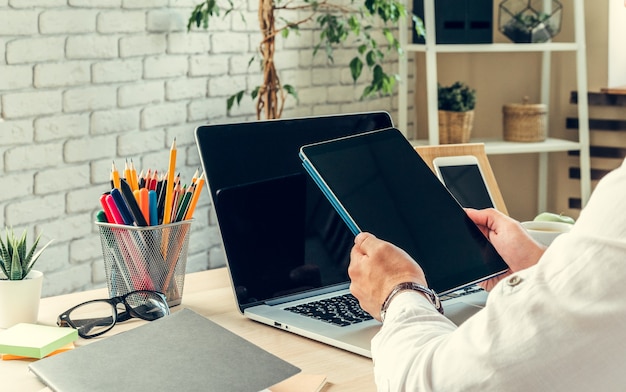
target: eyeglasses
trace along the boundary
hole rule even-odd
[[[61,327],[71,327],[77,329],[80,337],[87,339],[93,338],[101,335],[112,329],[116,323],[126,321],[134,317],[150,321],[155,320],[170,314],[166,298],[162,293],[148,290],[137,290],[115,298],[91,300],[75,306],[64,312],[58,317],[57,325]]]

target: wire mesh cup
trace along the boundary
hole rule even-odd
[[[138,227],[96,222],[99,228],[108,289],[110,297],[120,296],[136,290],[152,290],[162,292],[165,296],[170,307],[181,304],[188,249],[190,228],[192,220],[187,220],[166,225]]]

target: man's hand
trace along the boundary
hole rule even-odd
[[[510,268],[509,272],[484,282],[479,285],[486,290],[491,290],[495,285],[499,281],[510,274],[527,268],[536,264],[547,248],[533,240],[519,222],[494,209],[487,209],[479,210],[467,208],[465,210],[468,215],[492,244]]]
[[[361,233],[356,236],[354,245],[351,252],[351,260],[348,272],[351,279],[350,291],[359,301],[362,308],[375,318],[380,320],[380,311],[383,302],[396,285],[405,282],[415,282],[427,286],[424,274],[420,266],[404,251],[388,242],[379,239],[369,233]]]

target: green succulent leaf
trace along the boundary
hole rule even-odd
[[[52,242],[51,239],[47,244],[37,251],[38,246],[42,235],[40,234],[29,249],[27,245],[27,233],[26,229],[20,237],[16,237],[12,229],[5,229],[5,242],[0,237],[0,268],[6,277],[10,280],[20,280],[25,278],[31,270],[43,252]]]

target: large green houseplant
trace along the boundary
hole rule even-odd
[[[12,229],[5,229],[5,238],[0,237],[0,328],[7,328],[20,322],[33,323],[37,321],[43,277],[43,272],[32,269],[44,250],[51,244],[52,240],[37,251],[41,235],[37,237],[32,246],[27,246],[27,234],[26,229],[21,236],[16,236]]]
[[[468,143],[473,126],[474,114],[474,110],[476,102],[476,91],[465,84],[458,81],[449,86],[443,86],[438,83],[438,97],[439,139],[440,144],[461,143]]]
[[[230,110],[235,103],[239,104],[244,95],[249,94],[256,102],[256,110],[257,118],[273,119],[281,116],[286,97],[290,94],[297,99],[297,93],[293,86],[280,81],[274,58],[276,50],[275,41],[278,36],[287,37],[291,34],[297,34],[301,26],[313,25],[319,32],[319,42],[312,49],[314,54],[321,50],[325,52],[328,60],[333,63],[333,49],[341,44],[356,42],[355,55],[349,63],[352,79],[356,83],[362,75],[364,68],[368,69],[371,77],[370,82],[362,92],[362,98],[377,95],[387,95],[392,94],[398,75],[385,72],[384,63],[386,54],[393,50],[402,56],[402,49],[393,31],[401,19],[408,15],[404,2],[395,0],[358,0],[349,2],[325,0],[295,0],[291,1],[277,0],[259,0],[258,11],[258,20],[261,37],[257,55],[250,59],[248,65],[258,62],[262,73],[262,83],[250,91],[238,91],[227,99],[227,110]],[[249,2],[241,0],[229,0],[225,6],[221,6],[216,0],[204,0],[193,9],[188,22],[188,31],[194,27],[209,28],[210,20],[217,17],[222,13],[225,17],[240,8],[245,9]],[[412,15],[415,28],[418,35],[424,35],[424,26],[420,19]]]

